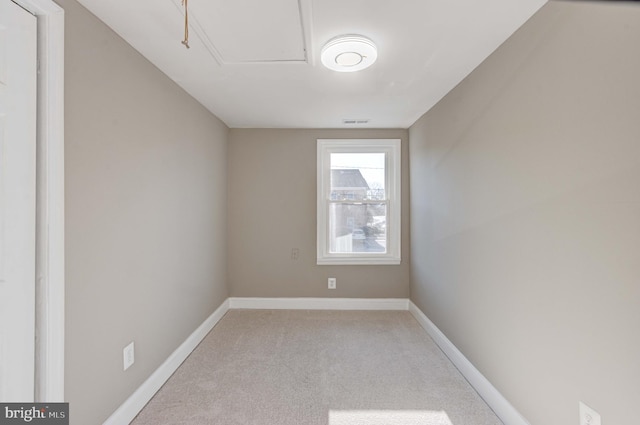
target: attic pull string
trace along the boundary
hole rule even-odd
[[[184,35],[184,39],[181,43],[188,49],[190,48],[189,43],[189,38],[188,17],[188,0],[182,0],[182,5],[184,6],[185,10],[185,24]]]

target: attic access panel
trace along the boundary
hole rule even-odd
[[[305,28],[301,3],[306,0],[189,0],[189,23],[191,28],[207,47],[218,63],[223,64],[286,62],[307,62]],[[173,0],[183,10],[181,0]]]

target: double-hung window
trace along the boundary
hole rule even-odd
[[[399,139],[318,139],[317,144],[317,264],[399,264],[401,260],[400,252],[401,238],[401,143]]]

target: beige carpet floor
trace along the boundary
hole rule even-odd
[[[497,425],[503,424],[465,380],[408,312],[400,311],[295,311],[273,310],[230,310],[148,404],[131,424],[138,425],[178,424],[199,425],[210,424],[313,425]]]

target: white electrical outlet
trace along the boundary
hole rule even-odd
[[[126,346],[123,350],[123,370],[127,370],[134,363],[135,359],[134,346],[134,342],[131,342],[130,344]]]
[[[336,283],[336,278],[328,278],[328,289],[336,289],[337,284]]]
[[[601,425],[601,416],[594,410],[588,406],[581,402],[579,402],[580,425]]]

